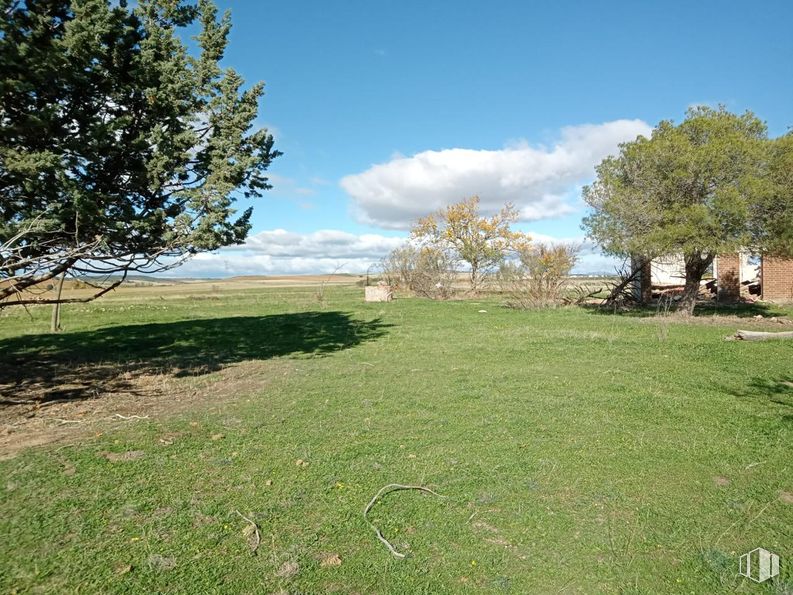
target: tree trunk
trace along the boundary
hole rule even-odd
[[[60,320],[60,313],[62,292],[66,273],[64,272],[60,276],[58,284],[56,301],[53,305],[53,308],[51,320],[51,332],[54,333],[61,331]]]
[[[471,263],[470,284],[470,289],[472,294],[476,294],[478,289],[478,265],[475,263]]]
[[[707,269],[713,261],[715,255],[711,254],[703,255],[699,253],[692,253],[684,255],[685,269],[685,284],[682,296],[677,308],[677,312],[685,316],[689,316],[693,314],[700,288],[700,284],[703,276]]]

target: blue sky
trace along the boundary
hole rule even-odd
[[[252,234],[246,245],[199,257],[176,271],[180,275],[278,274],[327,272],[342,264],[345,272],[359,272],[401,241],[411,218],[473,194],[480,194],[485,211],[512,200],[523,213],[518,227],[540,238],[581,239],[581,186],[592,180],[594,165],[621,143],[649,130],[661,119],[681,119],[688,105],[722,103],[735,112],[750,109],[766,120],[773,137],[793,126],[793,1],[755,2],[705,1],[559,2],[498,1],[488,2],[410,0],[298,1],[221,0],[220,9],[231,8],[233,27],[224,64],[236,68],[249,83],[263,79],[267,85],[259,120],[275,134],[277,147],[285,153],[270,166],[274,189],[255,202]],[[578,272],[608,270],[610,261],[587,249]]]

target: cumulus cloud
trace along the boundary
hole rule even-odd
[[[334,272],[349,273],[364,273],[390,251],[407,241],[407,236],[389,237],[377,234],[357,234],[336,230],[321,230],[310,233],[300,233],[279,229],[260,232],[251,236],[244,245],[224,248],[214,253],[200,253],[179,268],[167,272],[164,276],[179,277],[219,278],[241,275],[283,275],[322,274]],[[557,237],[533,232],[529,232],[534,242],[553,243],[568,243],[580,246],[580,259],[573,272],[579,274],[613,272],[618,261],[602,255],[596,246],[582,237]]]
[[[187,277],[224,277],[238,275],[320,274],[333,272],[362,273],[396,247],[404,242],[406,238],[384,236],[376,234],[354,234],[337,230],[321,230],[305,234],[278,229],[259,232],[249,237],[245,244],[224,248],[214,253],[199,254],[182,266],[170,272],[172,276]]]
[[[512,202],[520,212],[521,220],[530,221],[561,216],[577,210],[569,199],[580,186],[593,178],[595,166],[605,157],[616,152],[619,143],[634,139],[639,135],[649,135],[652,127],[640,120],[618,120],[602,124],[573,126],[562,129],[557,143],[552,146],[531,146],[524,141],[498,150],[481,150],[457,148],[425,151],[409,157],[396,156],[386,163],[374,165],[364,172],[344,177],[340,185],[352,198],[356,217],[362,222],[393,229],[407,229],[416,218],[475,194],[480,195],[482,210],[489,214],[495,212],[506,202]]]
[[[242,250],[279,258],[290,257],[312,257],[342,259],[347,258],[380,258],[403,242],[404,238],[383,236],[376,234],[363,234],[359,235],[337,230],[319,230],[311,233],[303,234],[280,229],[260,232],[249,237],[244,245],[227,249],[231,250]]]
[[[205,278],[221,278],[244,275],[291,275],[343,273],[353,274],[365,272],[380,259],[355,258],[351,259],[341,259],[314,257],[274,257],[267,255],[253,253],[249,254],[221,252],[197,255],[180,267],[167,272],[162,276]]]

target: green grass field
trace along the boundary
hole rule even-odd
[[[29,390],[48,399],[103,399],[103,390],[122,391],[132,400],[145,379],[149,391],[137,412],[145,419],[61,421],[75,435],[53,444],[25,449],[0,463],[0,590],[5,592],[338,593],[792,593],[793,582],[793,342],[724,342],[737,327],[765,328],[750,319],[704,315],[689,323],[648,316],[608,315],[577,308],[527,312],[504,309],[495,300],[438,302],[404,298],[388,304],[363,304],[360,289],[328,288],[321,303],[310,289],[250,290],[160,299],[131,294],[64,309],[64,333],[47,335],[49,309],[7,311],[0,314],[0,370],[6,415]],[[782,575],[760,586],[738,576],[738,556],[760,545],[780,555]],[[427,485],[444,498],[406,490],[385,495],[369,514],[388,539],[409,557],[394,559],[363,519],[363,509],[379,488],[390,483]],[[235,511],[258,523],[262,542],[252,555],[245,522]],[[196,400],[169,410],[173,395],[193,395]]]

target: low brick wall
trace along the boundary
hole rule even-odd
[[[762,260],[761,276],[762,282],[762,299],[767,301],[780,302],[793,302],[793,259],[786,259],[768,256],[764,256]]]
[[[740,258],[738,253],[719,255],[717,265],[717,292],[718,301],[723,302],[737,302],[740,298]]]

